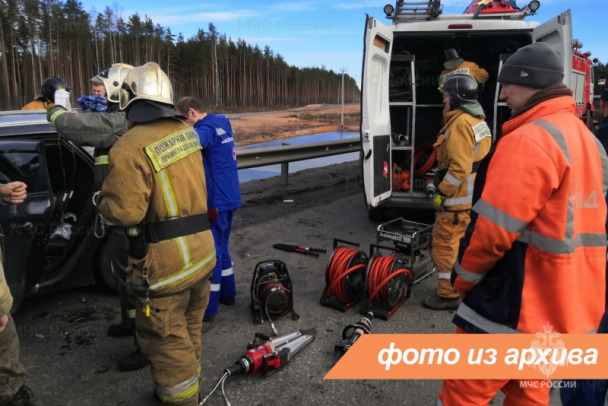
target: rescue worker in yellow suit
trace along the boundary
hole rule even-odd
[[[485,115],[477,100],[477,83],[470,75],[455,75],[448,78],[439,89],[443,96],[445,124],[441,130],[434,146],[436,148],[439,173],[436,192],[432,199],[437,213],[432,233],[432,246],[431,255],[438,273],[437,294],[423,300],[423,306],[436,310],[454,309],[458,307],[459,294],[452,288],[450,280],[451,273],[458,251],[459,243],[470,220],[469,212],[471,208],[473,185],[477,167],[490,149],[492,141],[490,129],[485,121]]]
[[[470,61],[465,61],[461,56],[459,51],[455,48],[448,48],[444,50],[445,61],[443,65],[445,69],[441,71],[439,78],[439,86],[441,87],[447,78],[454,75],[466,74],[474,78],[480,87],[488,80],[489,76],[488,72],[484,69],[480,67],[475,63]]]
[[[96,199],[98,209],[105,219],[126,228],[130,243],[127,285],[129,292],[137,296],[136,333],[142,350],[150,361],[156,396],[166,405],[197,406],[200,384],[201,330],[210,292],[210,277],[216,261],[214,243],[207,214],[207,196],[200,141],[193,128],[178,118],[173,109],[173,91],[168,77],[155,62],[150,62],[129,71],[125,77],[120,96],[120,107],[125,110],[130,129],[113,146],[109,154],[109,172]]]

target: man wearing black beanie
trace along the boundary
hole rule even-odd
[[[519,333],[547,335],[590,332],[596,329],[603,315],[606,290],[606,193],[608,189],[608,158],[604,149],[575,113],[576,105],[571,92],[562,82],[564,75],[563,57],[543,42],[522,47],[510,57],[499,72],[498,79],[502,87],[500,97],[511,109],[512,117],[502,125],[502,136],[479,168],[475,182],[470,224],[460,244],[459,254],[452,273],[453,288],[463,297],[453,320],[459,333]],[[489,404],[499,390],[505,394],[505,404],[550,404],[551,375],[557,365],[549,365],[545,381],[495,380],[444,380],[438,403],[445,406]]]

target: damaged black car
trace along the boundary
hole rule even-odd
[[[14,299],[13,311],[17,310],[24,298],[31,294],[40,294],[56,290],[99,283],[113,290],[117,290],[118,281],[113,273],[106,250],[105,232],[92,201],[94,190],[93,174],[94,160],[90,152],[60,137],[54,128],[47,121],[44,112],[36,111],[0,112],[0,182],[21,181],[27,184],[27,198],[23,204],[8,204],[0,207],[0,219],[5,276]]]

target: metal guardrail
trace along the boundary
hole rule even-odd
[[[286,186],[288,182],[289,162],[292,162],[360,151],[360,138],[348,138],[332,141],[309,143],[293,145],[286,144],[276,147],[266,147],[237,150],[237,161],[238,169],[244,169],[272,165],[277,164],[281,164],[281,178]],[[0,120],[0,128],[5,127],[10,128],[17,124],[27,123],[41,127],[46,127],[55,131],[53,127],[47,122],[44,110],[17,110],[15,111],[0,111],[0,117],[5,116],[9,117],[3,125],[3,120]],[[23,118],[26,116],[33,116],[38,115],[38,117]]]
[[[237,161],[238,169],[244,169],[277,164],[281,164],[281,176],[284,186],[288,183],[289,162],[294,162],[304,160],[361,151],[361,142],[359,138],[351,138],[333,141],[309,143],[294,145],[284,145],[276,147],[266,147],[237,150]]]

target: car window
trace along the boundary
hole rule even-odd
[[[12,151],[0,151],[0,182],[5,183],[12,181],[20,181],[25,182],[30,190],[34,190],[38,171],[40,165],[39,152],[35,151]]]

